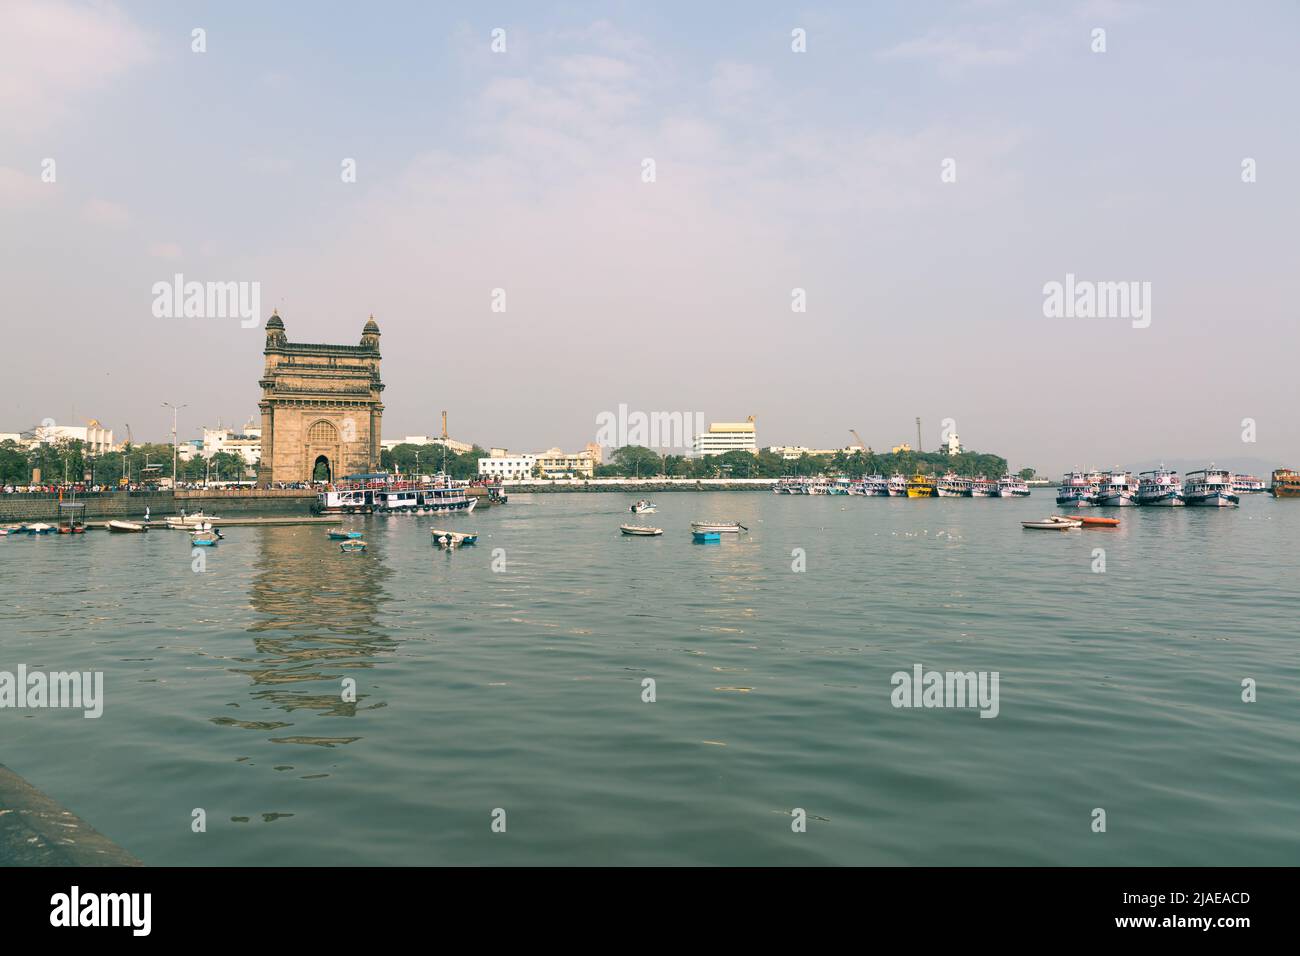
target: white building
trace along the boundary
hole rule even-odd
[[[804,455],[815,456],[833,456],[842,452],[847,455],[851,455],[856,452],[860,452],[864,450],[850,445],[840,449],[817,449],[804,446],[769,446],[766,450],[770,453],[778,454],[785,460],[793,460],[798,459]]]
[[[950,456],[954,456],[960,454],[962,450],[958,434],[954,432],[948,436],[947,445],[947,452]]]
[[[472,451],[474,446],[468,443],[449,438],[422,436],[407,436],[401,439],[389,439],[381,441],[381,447],[390,451],[399,445],[406,444],[421,446],[445,446],[450,453],[460,454]]]
[[[517,480],[531,478],[537,463],[537,456],[529,454],[508,455],[505,449],[494,449],[494,451],[502,451],[501,455],[494,454],[490,457],[478,459],[478,474],[482,477]]]
[[[592,445],[583,451],[572,453],[563,452],[560,448],[552,448],[535,456],[538,472],[541,478],[570,478],[575,477],[590,478],[594,477],[594,468],[599,458],[599,447],[594,452]]]
[[[734,451],[746,451],[757,455],[758,447],[756,441],[755,420],[752,415],[744,423],[720,422],[711,423],[708,430],[695,436],[694,450],[697,455],[716,455]]]
[[[19,441],[30,448],[40,444],[52,444],[60,440],[81,441],[90,454],[99,455],[116,450],[112,431],[102,427],[98,421],[92,419],[84,426],[70,426],[51,423],[36,426],[32,431],[23,433]]]
[[[261,457],[261,425],[251,420],[243,426],[242,431],[236,432],[232,429],[220,426],[214,429],[204,428],[201,449],[202,458],[210,459],[218,453],[223,452],[240,455],[249,466],[257,465]]]

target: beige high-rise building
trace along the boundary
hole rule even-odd
[[[296,343],[288,341],[283,321],[275,311],[266,324],[265,363],[259,407],[262,416],[260,484],[307,481],[313,479],[336,480],[350,474],[377,472],[379,468],[383,386],[380,376],[379,328],[372,317],[366,323],[358,346]]]

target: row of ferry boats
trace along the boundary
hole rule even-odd
[[[1094,472],[1070,472],[1063,477],[1056,499],[1057,505],[1063,507],[1087,507],[1092,506],[1115,507],[1143,506],[1164,507],[1198,506],[1209,507],[1233,507],[1239,504],[1241,494],[1257,493],[1268,490],[1262,480],[1251,476],[1235,476],[1228,470],[1211,467],[1191,472],[1184,476],[1162,467],[1135,475],[1126,471]]]
[[[860,478],[794,477],[782,477],[774,489],[775,494],[796,495],[857,495],[871,497],[1004,497],[1024,497],[1030,494],[1028,484],[1021,478],[1011,475],[1005,475],[998,479],[959,476],[951,473],[940,477],[919,474],[909,477],[898,473],[890,477],[875,475]]]

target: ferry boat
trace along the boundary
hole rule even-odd
[[[1119,472],[1115,471],[1105,475],[1097,491],[1097,503],[1102,506],[1114,507],[1119,506],[1133,506],[1137,504],[1136,498],[1138,493],[1139,483],[1130,472]]]
[[[1031,493],[1027,483],[1024,479],[1009,474],[1001,477],[997,482],[997,493],[999,497],[1027,497]]]
[[[827,495],[832,493],[832,484],[830,480],[821,476],[805,479],[804,488],[804,494],[815,495]]]
[[[1159,468],[1149,471],[1141,472],[1136,500],[1138,504],[1145,506],[1177,507],[1185,504],[1182,481],[1177,472],[1166,470],[1162,464]]]
[[[1232,474],[1228,471],[1212,467],[1188,473],[1184,486],[1184,495],[1187,506],[1232,507],[1239,505],[1239,498],[1232,488]]]
[[[773,490],[775,494],[791,495],[804,493],[803,487],[804,479],[796,476],[781,476]]]
[[[1056,497],[1056,505],[1063,507],[1071,506],[1080,507],[1091,506],[1097,503],[1098,495],[1098,486],[1089,475],[1081,472],[1075,471],[1064,475]]]
[[[937,497],[937,492],[934,477],[918,473],[906,481],[906,493],[908,498],[922,498]]]
[[[385,480],[379,483],[350,481],[341,486],[318,494],[313,512],[319,514],[335,514],[372,513],[382,515],[456,513],[471,514],[478,501],[478,497],[467,495],[464,486],[444,481],[432,483],[393,482]]]
[[[894,474],[888,479],[887,488],[889,496],[894,497],[904,497],[908,496],[907,486],[909,481],[906,476],[901,474]]]
[[[971,483],[971,497],[998,497],[998,488],[997,483],[991,479],[980,477],[975,477]]]
[[[872,475],[864,478],[862,494],[873,497],[887,497],[891,495],[890,481],[880,475]],[[902,494],[906,493],[906,480],[902,478]]]
[[[842,476],[836,478],[833,482],[829,482],[826,493],[834,495],[847,495],[851,493],[852,483],[850,478]]]
[[[1233,490],[1240,494],[1260,493],[1270,490],[1263,479],[1249,475],[1233,475]]]
[[[938,479],[936,487],[938,497],[972,497],[972,480],[950,472]]]
[[[1276,498],[1290,497],[1300,497],[1300,472],[1291,469],[1284,468],[1273,471],[1272,476],[1271,494]]]

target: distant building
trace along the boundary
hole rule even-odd
[[[817,449],[804,446],[769,446],[766,450],[771,453],[780,455],[784,460],[795,460],[805,455],[814,456],[831,456],[842,453],[850,455],[864,450],[856,447],[847,447],[840,449]]]
[[[536,462],[539,475],[544,478],[594,477],[594,469],[597,458],[589,448],[581,452],[567,453],[558,448],[553,448],[536,455]]]
[[[261,431],[260,425],[253,421],[248,421],[239,432],[220,426],[214,429],[204,428],[201,446],[201,454],[203,458],[210,459],[216,454],[222,452],[240,455],[249,466],[256,466],[260,460],[262,452]]]
[[[91,419],[86,426],[70,426],[50,423],[37,426],[30,431],[23,433],[17,440],[31,449],[40,444],[52,444],[61,440],[81,441],[89,454],[98,455],[118,450],[114,440],[112,430],[103,428],[98,421]]]
[[[909,453],[913,450],[909,443],[905,442],[891,448],[891,453],[895,454],[904,453]]]
[[[462,454],[473,450],[473,444],[459,441],[450,438],[444,439],[440,437],[420,436],[407,436],[401,439],[389,439],[381,441],[381,447],[390,451],[400,444],[407,444],[419,446],[445,446],[449,452],[456,454]]]
[[[948,455],[953,456],[960,454],[962,450],[958,435],[954,432],[949,435],[947,442],[947,451]]]
[[[530,454],[509,455],[506,449],[494,448],[490,457],[478,459],[478,474],[482,477],[490,477],[514,480],[532,478],[538,457]]]
[[[696,455],[718,455],[733,451],[746,451],[756,455],[758,450],[754,416],[750,416],[746,422],[719,422],[711,423],[708,430],[695,436],[694,451]]]

